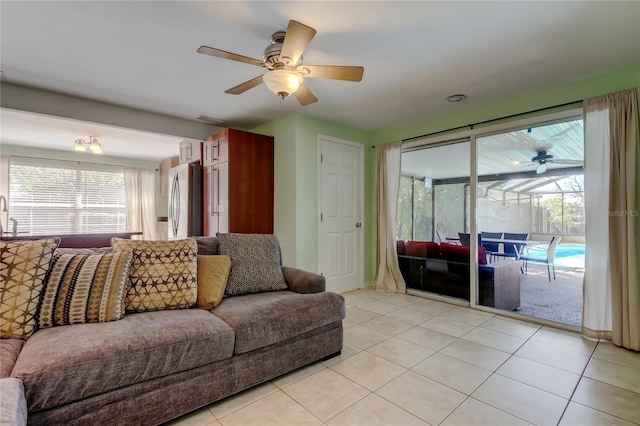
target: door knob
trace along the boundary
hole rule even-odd
[[[361,222],[358,222],[355,224],[356,228],[360,228],[362,226]]]

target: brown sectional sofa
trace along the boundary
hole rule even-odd
[[[401,272],[408,288],[430,292],[466,300],[470,299],[469,291],[470,271],[469,261],[470,251],[469,246],[461,246],[444,243],[417,241],[397,241],[398,260]],[[521,277],[519,261],[508,259],[487,263],[485,247],[478,247],[478,261],[479,301],[481,305],[510,311],[517,310],[520,306],[520,287]]]
[[[325,291],[325,277],[293,268],[281,267],[288,290],[225,297],[220,305],[210,311],[196,308],[128,314],[119,321],[61,326],[41,329],[25,341],[16,339],[0,339],[0,388],[3,397],[1,421],[38,425],[158,424],[308,364],[341,353],[343,335],[342,320],[345,315],[344,299],[340,295]],[[217,242],[214,237],[198,241],[199,254],[217,254]]]

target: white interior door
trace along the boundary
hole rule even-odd
[[[320,214],[318,247],[319,259],[319,271],[325,276],[328,291],[344,292],[362,287],[362,250],[362,221],[363,191],[362,187],[363,145],[320,136],[320,180],[319,200]]]

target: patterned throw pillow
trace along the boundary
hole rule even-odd
[[[83,323],[93,323],[113,321],[121,319],[124,315],[124,300],[129,284],[129,271],[132,259],[132,252],[116,252],[104,254],[66,254],[56,251],[50,270],[41,305],[38,323],[40,328]]]
[[[192,239],[165,241],[153,241],[121,239],[113,237],[111,243],[114,251],[133,251],[133,258],[129,275],[130,285],[125,301],[126,311],[131,312],[140,312],[170,309],[190,308],[196,304],[197,296],[197,243]]]
[[[55,250],[60,242],[60,238],[49,238],[35,241],[18,241],[8,242],[0,241],[0,281],[2,285],[0,289],[0,338],[11,338],[26,339],[35,332],[37,325],[36,315],[48,270]]]
[[[219,253],[230,256],[232,264],[230,274],[225,291],[228,296],[271,291],[284,290],[288,288],[283,276],[280,246],[276,236],[269,234],[238,234],[234,233],[224,234],[218,233],[219,247]]]
[[[207,309],[214,308],[219,305],[223,297],[231,267],[231,261],[229,256],[221,255],[198,255],[198,282],[197,307]]]

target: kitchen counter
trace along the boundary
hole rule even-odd
[[[18,233],[17,235],[9,234],[0,235],[0,241],[33,240],[52,237],[60,237],[61,241],[59,247],[64,248],[84,248],[111,247],[110,241],[112,237],[116,237],[130,240],[133,235],[142,235],[142,232],[119,232],[117,233],[98,233],[76,234],[41,234],[35,235]]]

